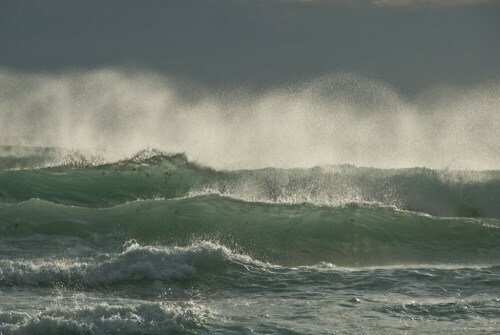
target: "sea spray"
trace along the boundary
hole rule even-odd
[[[410,101],[382,82],[350,74],[336,74],[259,93],[230,90],[223,94],[148,72],[129,72],[117,69],[103,69],[87,72],[67,72],[56,75],[29,73],[21,75],[4,70],[0,71],[0,143],[5,144],[48,146],[84,150],[100,150],[108,161],[122,159],[150,146],[166,152],[184,152],[190,159],[215,168],[234,169],[276,167],[298,167],[307,168],[319,165],[351,164],[384,168],[419,167],[485,170],[500,168],[499,127],[500,84],[496,82],[484,83],[467,89],[449,88],[436,88]]]

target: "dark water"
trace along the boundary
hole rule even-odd
[[[189,162],[184,155],[168,155],[153,151],[145,151],[128,160],[106,165],[99,158],[73,154],[62,160],[57,149],[3,147],[0,168],[0,334],[243,334],[247,333],[280,334],[500,333],[500,171],[449,171],[418,168],[406,169],[374,169],[347,165],[318,167],[310,169],[275,169],[219,171]]]

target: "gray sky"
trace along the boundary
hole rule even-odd
[[[70,69],[86,70],[110,66],[145,69],[198,82],[204,85],[225,88],[243,86],[258,90],[337,72],[350,72],[383,80],[401,92],[412,95],[439,84],[469,85],[500,78],[500,1],[444,0],[303,1],[281,0],[253,0],[83,1],[0,1],[0,67],[7,70],[33,72],[58,72]]]

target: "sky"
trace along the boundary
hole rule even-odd
[[[448,0],[316,0],[179,0],[159,1],[101,0],[21,1],[0,1],[0,68],[7,71],[46,73],[114,67],[124,69],[144,70],[217,88],[243,87],[258,91],[337,73],[352,73],[382,81],[402,94],[417,95],[438,85],[467,86],[479,84],[500,78],[500,1]]]

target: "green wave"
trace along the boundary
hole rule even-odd
[[[190,188],[194,172],[192,168],[181,168],[188,163],[184,155],[174,155],[172,156],[158,156],[145,160],[134,159],[111,164],[96,166],[90,164],[76,165],[67,165],[31,170],[21,170],[0,172],[0,202],[13,203],[37,198],[61,204],[95,208],[112,206],[141,198],[148,199],[159,197],[173,198],[185,195]]]
[[[288,205],[253,203],[212,195],[179,199],[132,202],[105,209],[95,209],[65,206],[40,200],[32,200],[14,205],[4,206],[0,212],[0,231],[4,244],[19,245],[24,238],[31,236],[47,236],[47,242],[50,248],[55,248],[59,240],[64,241],[63,237],[73,237],[96,248],[103,245],[116,246],[132,239],[149,244],[174,245],[187,245],[198,240],[209,240],[214,241],[261,261],[284,265],[303,265],[327,262],[342,266],[358,266],[406,264],[497,264],[500,254],[500,222],[495,219],[440,218],[372,205],[350,205],[336,208],[307,205]]]
[[[352,204],[374,204],[445,217],[481,217],[500,218],[500,171],[444,171],[421,168],[399,169],[385,169],[365,168],[348,165],[319,167],[308,169],[281,169],[271,168],[256,170],[218,171],[189,162],[184,154],[168,155],[153,151],[144,151],[133,158],[112,164],[93,165],[80,156],[71,158],[67,164],[48,168],[0,171],[0,203],[16,203],[36,198],[66,205],[94,208],[107,208],[139,199],[175,198],[197,194],[218,194],[251,202],[286,204],[311,204],[317,206],[337,207]]]

